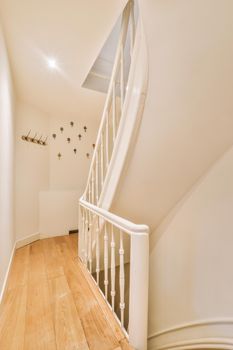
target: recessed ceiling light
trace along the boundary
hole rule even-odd
[[[50,69],[53,70],[58,69],[58,65],[56,60],[53,58],[48,58],[47,60],[47,64]]]

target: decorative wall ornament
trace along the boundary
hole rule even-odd
[[[44,141],[42,139],[43,135],[40,136],[40,138],[37,138],[37,133],[35,133],[34,137],[29,137],[29,136],[31,132],[31,129],[26,136],[24,135],[21,136],[21,139],[24,141],[31,142],[35,144],[46,146],[47,144],[46,142],[48,137],[46,137]]]
[[[51,138],[54,140],[64,143],[72,144],[73,147],[71,147],[70,152],[71,152],[75,155],[78,154],[78,148],[76,142],[77,142],[76,138],[68,137],[67,137],[65,128],[66,128],[67,124],[66,123],[64,128],[63,126],[61,126],[57,128],[61,131],[54,130],[55,132],[51,134]],[[78,129],[77,132],[78,139],[80,141],[81,141],[85,139],[84,131],[86,134],[87,130],[87,126],[85,125],[82,127],[83,133],[77,125],[79,124],[73,121],[69,121],[67,125],[74,129]],[[27,136],[24,136],[24,139],[29,138],[27,139],[32,139],[32,142],[42,144],[46,143],[47,137],[45,141],[42,140],[42,136],[38,139],[36,138],[37,134],[32,138],[29,137],[31,130],[30,130]],[[59,152],[58,154],[57,152],[57,157],[60,161],[64,156],[64,153]],[[89,159],[91,156],[92,152],[93,151],[89,149],[89,153],[83,153],[86,154],[86,158]],[[96,144],[92,143],[90,148],[94,149]],[[59,133],[63,134],[64,138],[62,141],[62,139],[59,135]],[[81,131],[82,135],[81,133],[78,134]],[[58,147],[61,149],[59,145]]]

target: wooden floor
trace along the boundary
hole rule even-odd
[[[21,248],[16,251],[9,278],[7,290],[0,308],[0,350],[74,350],[78,349],[83,350],[125,350],[132,349],[129,345],[105,302],[90,277],[77,257],[77,235],[71,235],[41,240]]]

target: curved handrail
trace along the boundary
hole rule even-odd
[[[94,214],[96,214],[107,221],[130,235],[140,235],[138,236],[144,235],[148,235],[149,233],[149,227],[146,225],[141,225],[135,224],[125,219],[110,212],[95,205],[91,204],[83,199],[80,199],[80,205],[86,208]]]

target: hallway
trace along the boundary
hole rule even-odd
[[[40,240],[16,250],[8,282],[8,287],[0,311],[0,349],[9,350],[35,350],[39,349],[56,350],[74,350],[78,349],[103,350],[127,350],[131,349],[116,321],[109,310],[91,279],[86,273],[77,257],[77,235],[72,235]]]

